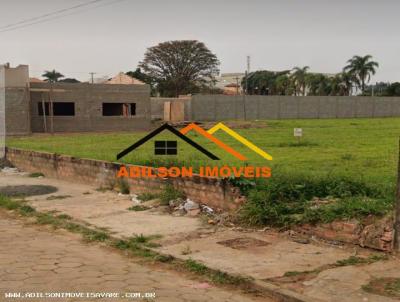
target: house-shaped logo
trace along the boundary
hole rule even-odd
[[[174,134],[181,139],[213,160],[220,160],[217,156],[186,136],[189,131],[195,131],[217,145],[222,149],[243,162],[248,159],[243,155],[218,139],[212,134],[221,129],[223,131],[246,146],[259,155],[268,160],[272,160],[272,156],[255,145],[242,136],[220,122],[207,131],[194,123],[192,123],[179,131],[169,124],[166,123],[154,130],[147,135],[124,150],[117,154],[117,161],[140,146],[165,130],[167,130]],[[154,155],[178,155],[178,142],[174,140],[158,140],[154,142]]]

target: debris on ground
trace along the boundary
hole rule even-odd
[[[172,199],[168,201],[167,205],[157,198],[151,200],[143,201],[139,199],[137,194],[130,194],[131,201],[134,203],[134,207],[140,205],[143,209],[147,210],[154,211],[161,213],[168,213],[176,217],[183,216],[196,217],[204,214],[205,219],[204,221],[211,225],[222,225],[230,227],[233,227],[232,218],[230,214],[225,212],[222,212],[207,205],[201,204],[194,201],[189,198],[180,198]]]
[[[191,200],[192,199],[187,199],[184,204],[183,207],[187,212],[188,212],[192,210],[196,210],[200,208],[199,204]]]
[[[20,173],[20,170],[19,172],[18,168],[13,167],[5,166],[1,168],[1,167],[0,165],[1,171],[1,172],[6,173],[13,174]]]
[[[140,204],[141,202],[142,201],[138,199],[138,195],[136,194],[130,194],[131,200],[133,202],[136,204]]]
[[[0,170],[6,168],[12,168],[13,166],[12,164],[8,159],[4,158],[0,158]]]
[[[203,212],[207,213],[208,214],[213,214],[214,212],[214,210],[208,206],[204,205],[201,206]]]
[[[174,199],[169,201],[169,206],[172,208],[174,208],[178,207],[184,203],[185,203],[185,200],[181,198],[176,198],[178,199]]]
[[[146,201],[140,202],[141,205],[151,208],[158,207],[162,205],[160,200],[157,198],[155,199],[154,199]]]

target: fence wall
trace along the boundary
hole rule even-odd
[[[213,95],[194,95],[191,101],[190,120],[214,121],[236,119],[273,119],[312,118],[342,118],[365,117],[391,117],[400,116],[400,97],[356,97],[334,96],[307,96],[303,97],[289,96],[235,96]]]
[[[97,160],[77,158],[70,156],[52,153],[32,151],[13,148],[6,148],[6,157],[15,167],[28,172],[42,172],[46,177],[62,179],[68,181],[87,184],[102,187],[107,187],[114,186],[118,180],[116,176],[117,172],[122,164],[118,163]],[[197,202],[205,204],[216,209],[229,210],[236,210],[244,201],[239,189],[231,186],[226,180],[209,177],[203,177],[199,175],[193,175],[193,177],[179,177],[163,179],[159,178],[124,178],[133,193],[150,192],[159,191],[169,183],[178,189],[184,192],[187,197]],[[130,164],[124,165],[129,169]]]

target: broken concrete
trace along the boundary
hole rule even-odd
[[[88,185],[80,185],[49,178],[30,178],[25,175],[0,173],[0,183],[6,185],[33,184],[51,185],[58,188],[57,195],[70,196],[66,198],[48,200],[49,195],[27,197],[28,202],[39,211],[54,211],[67,214],[78,220],[84,221],[98,228],[105,228],[115,237],[124,238],[139,234],[163,236],[157,241],[161,246],[155,248],[158,252],[171,255],[182,260],[192,259],[205,264],[209,267],[233,274],[254,278],[256,283],[274,292],[284,293],[293,300],[286,299],[282,301],[394,301],[390,298],[376,295],[363,291],[362,286],[368,283],[372,277],[400,277],[400,261],[393,257],[388,261],[380,261],[374,264],[352,265],[324,270],[318,273],[311,279],[291,286],[286,283],[271,284],[268,279],[282,276],[288,272],[311,271],[355,255],[366,257],[372,254],[370,250],[354,247],[329,245],[323,242],[312,240],[307,244],[294,241],[291,237],[267,228],[260,231],[209,224],[197,218],[184,216],[178,217],[152,210],[138,211],[128,211],[127,208],[135,204],[129,195],[119,195],[111,191],[101,192]]]

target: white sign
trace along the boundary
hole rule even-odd
[[[303,133],[302,128],[294,128],[294,137],[302,137]]]

